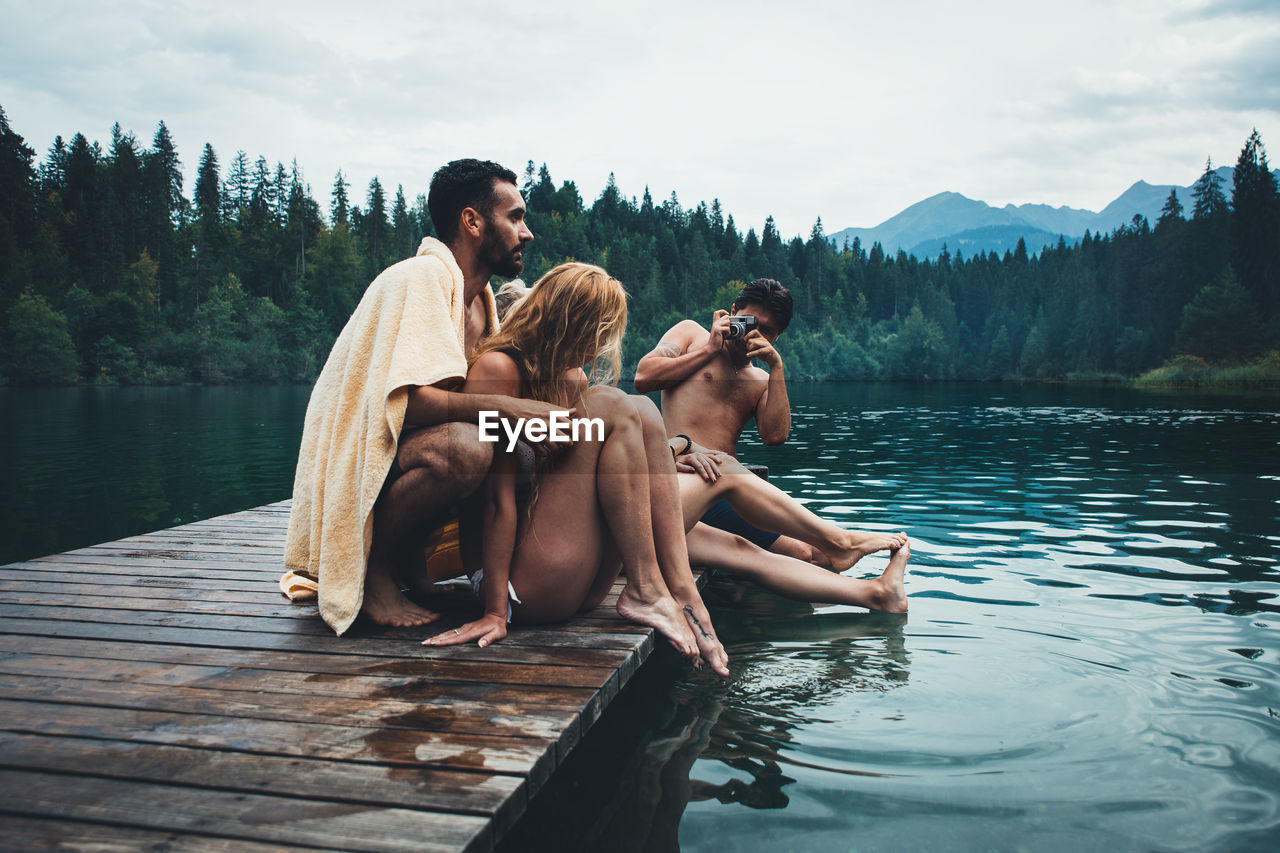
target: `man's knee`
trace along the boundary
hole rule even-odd
[[[465,487],[477,485],[487,473],[492,463],[494,444],[480,442],[476,425],[456,422],[433,427],[406,438],[397,452],[397,462],[403,471],[416,471],[436,482],[453,482]]]

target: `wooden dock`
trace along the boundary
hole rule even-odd
[[[289,510],[286,502],[0,568],[0,845],[7,849],[197,849],[490,850],[655,646],[652,632],[624,621],[606,604],[562,627],[520,629],[488,648],[424,648],[419,640],[476,616],[475,597],[458,591],[439,601],[443,621],[420,629],[358,629],[339,639],[319,620],[314,603],[290,604],[277,589]]]

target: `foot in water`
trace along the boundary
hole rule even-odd
[[[727,677],[730,673],[728,666],[728,656],[723,646],[715,635],[709,614],[699,600],[695,605],[685,604],[682,609],[694,633],[701,661],[706,663],[718,676]]]
[[[904,580],[906,566],[910,556],[909,541],[894,551],[885,570],[879,578],[872,582],[880,587],[875,596],[874,609],[890,613],[905,613],[908,609],[908,601],[905,593]]]
[[[656,630],[685,658],[692,661],[699,657],[699,649],[691,629],[675,600],[668,595],[646,600],[633,590],[633,583],[628,583],[621,592],[616,607],[618,613],[626,619]]]
[[[438,619],[438,615],[415,604],[403,595],[398,585],[386,571],[378,569],[371,563],[366,574],[363,603],[361,613],[375,624],[392,627],[406,627],[428,624]]]
[[[864,557],[877,551],[886,550],[896,550],[907,546],[908,536],[903,532],[893,533],[862,531],[845,531],[847,535],[846,540],[839,548],[824,552],[836,571],[844,571],[851,567]]]

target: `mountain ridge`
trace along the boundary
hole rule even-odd
[[[1070,244],[1078,241],[1086,231],[1105,234],[1130,223],[1138,214],[1154,224],[1173,189],[1187,214],[1193,208],[1192,186],[1154,185],[1139,179],[1097,213],[1086,209],[1034,203],[996,207],[953,191],[943,191],[913,204],[872,228],[849,227],[831,234],[826,238],[838,247],[857,238],[866,249],[878,241],[888,255],[902,251],[920,258],[938,257],[944,246],[952,253],[960,251],[966,256],[993,251],[1001,253],[1022,238],[1032,254],[1063,239]],[[1214,171],[1223,181],[1223,190],[1230,199],[1233,183],[1233,168],[1223,165]],[[1280,179],[1280,168],[1272,172]]]

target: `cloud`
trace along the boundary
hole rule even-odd
[[[226,0],[217,7],[191,0],[37,4],[0,0],[7,26],[0,33],[0,100],[16,129],[39,151],[58,133],[104,139],[115,120],[145,141],[162,118],[173,132],[190,179],[206,140],[226,165],[238,148],[287,163],[295,157],[321,196],[342,168],[357,199],[375,174],[390,189],[401,182],[410,196],[424,190],[435,167],[456,156],[487,156],[520,170],[527,159],[548,163],[556,180],[573,179],[589,203],[613,171],[624,194],[666,197],[674,188],[686,208],[716,196],[745,230],[773,214],[784,234],[805,234],[819,215],[830,230],[878,222],[920,199],[949,188],[996,203],[1029,201],[1099,207],[1138,177],[1171,182],[1204,161],[1231,156],[1253,124],[1279,133],[1280,50],[1266,4],[1165,2],[1138,0],[1119,5],[1089,0],[1071,14],[1007,0],[916,4],[716,2],[661,0],[614,9],[586,2],[424,4],[371,0],[359,9],[328,2]]]

